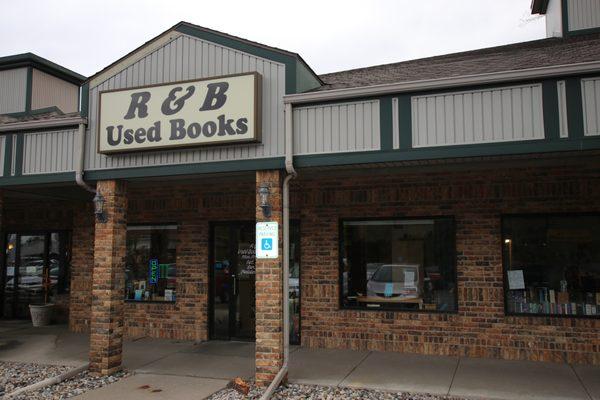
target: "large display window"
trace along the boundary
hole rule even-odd
[[[456,312],[457,307],[454,220],[448,217],[437,217],[433,218],[370,220],[346,220],[341,222],[340,233],[340,273],[341,307],[352,308],[382,310],[418,310],[438,312]]]
[[[127,243],[125,295],[125,299],[129,301],[176,302],[176,259],[177,225],[135,225],[127,227]]]
[[[556,215],[507,215],[502,218],[502,232],[503,260],[505,275],[505,302],[507,314],[555,315],[577,317],[600,317],[600,215],[582,214],[573,215],[558,214]]]

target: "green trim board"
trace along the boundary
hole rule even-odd
[[[3,178],[10,177],[12,172],[12,161],[13,139],[13,134],[5,134],[4,148],[5,147],[4,155],[3,172]]]
[[[32,89],[33,71],[33,67],[29,66],[28,68],[27,66],[26,85],[25,110],[25,114],[29,114],[31,113],[32,105]]]
[[[16,136],[15,161],[15,165],[14,176],[18,176],[22,175],[23,162],[24,154],[24,133],[17,133]]]
[[[399,108],[398,113],[399,117],[398,120],[399,130],[399,145],[400,149],[408,149],[412,148],[412,96],[408,94],[398,96],[398,106]]]
[[[554,0],[557,1],[561,1],[561,11],[562,25],[562,29],[563,37],[567,37],[570,36],[569,26],[568,21],[568,9],[567,0]]]
[[[80,102],[80,115],[87,118],[88,117],[89,109],[89,82],[85,82],[81,87]]]
[[[56,173],[32,175],[28,175],[5,177],[0,178],[0,187],[18,186],[25,185],[50,184],[51,183],[64,183],[71,182],[75,184],[75,172],[67,172],[65,173]]]
[[[542,82],[542,93],[543,115],[545,138],[551,140],[556,140],[560,139],[560,127],[559,110],[557,80],[546,80]]]
[[[392,103],[392,96],[387,96],[379,98],[380,124],[380,148],[383,150],[393,150],[393,126]]]
[[[119,179],[184,175],[188,175],[208,173],[230,172],[275,169],[281,169],[285,167],[285,161],[284,157],[271,158],[251,160],[229,161],[197,163],[193,164],[170,165],[147,167],[127,168],[104,170],[92,170],[84,172],[86,180],[94,181],[106,179]]]
[[[584,137],[584,126],[583,107],[582,96],[581,79],[577,77],[578,78],[569,78],[565,79],[566,101],[568,120],[567,120],[569,136],[573,138],[580,138]]]
[[[404,149],[389,151],[376,151],[341,153],[334,154],[295,156],[294,161],[296,167],[301,168],[306,167],[331,166],[374,163],[430,160],[437,159],[505,155],[515,155],[567,151],[590,150],[600,149],[600,137],[597,138],[583,138],[576,140],[551,141],[546,139],[518,142],[481,144],[409,149]]]

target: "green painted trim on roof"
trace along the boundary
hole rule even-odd
[[[560,0],[561,2],[561,7],[562,31],[563,37],[568,37],[569,35],[568,13],[568,9],[567,0]]]
[[[285,65],[285,80],[286,84],[285,93],[288,94],[298,93],[300,85],[298,83],[297,74],[298,64],[304,64],[297,56],[290,55],[263,47],[254,45],[231,37],[217,34],[218,33],[198,29],[186,24],[181,24],[174,29],[178,32],[204,40],[251,54],[255,56],[271,60]],[[315,78],[320,82],[319,77],[313,74]]]
[[[309,69],[303,62],[297,62],[296,71],[296,89],[298,93],[304,92],[320,87],[323,83],[318,79],[316,78],[314,72]]]
[[[512,155],[569,151],[600,149],[600,137],[596,138],[582,138],[578,140],[566,140],[560,141],[538,140],[523,142],[501,143],[438,147],[384,151],[355,152],[319,155],[294,156],[294,163],[299,168],[308,167],[361,164],[374,163],[431,160],[436,159],[507,155]]]
[[[281,169],[285,167],[285,157],[276,157],[264,159],[214,162],[160,166],[116,169],[104,170],[92,170],[84,172],[86,180],[93,181],[108,179],[119,179],[184,175],[190,175],[208,173],[247,171],[274,169]]]
[[[24,154],[24,135],[25,134],[21,133],[16,134],[15,162],[15,166],[14,175],[18,176],[22,175],[23,162]]]
[[[48,174],[26,175],[7,177],[0,178],[0,187],[43,184],[72,182],[75,185],[75,172],[66,172],[64,173],[52,173]]]
[[[398,108],[399,106],[398,115],[399,137],[399,145],[400,149],[408,149],[412,148],[412,108],[411,95],[399,95],[398,98]]]
[[[31,53],[24,53],[4,57],[0,57],[0,69],[7,69],[25,66],[32,66],[42,71],[79,86],[86,78],[86,77],[44,58]]]
[[[546,80],[542,82],[543,121],[544,121],[545,138],[551,140],[560,140],[560,131],[559,110],[558,97],[557,80]]]
[[[12,162],[13,134],[6,134],[4,144],[5,149],[4,154],[3,177],[11,177]]]
[[[568,125],[569,137],[574,138],[580,138],[584,137],[583,105],[582,100],[581,80],[578,78],[565,78],[566,102],[568,119],[567,123]]]
[[[81,88],[80,114],[83,117],[88,117],[89,107],[89,82],[86,82]]]
[[[594,28],[589,28],[571,31],[569,31],[569,36],[581,35],[599,33],[600,31],[600,27],[596,27]]]
[[[33,71],[33,67],[29,66],[27,69],[26,82],[26,87],[25,108],[25,114],[29,114],[31,113],[32,105],[32,85]]]
[[[380,121],[380,146],[381,150],[393,150],[393,126],[392,103],[392,96],[386,96],[379,99]]]

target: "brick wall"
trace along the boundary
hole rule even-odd
[[[557,161],[553,166],[521,166],[512,168],[507,164],[481,169],[451,172],[453,167],[423,167],[400,170],[380,169],[356,176],[341,172],[324,176],[304,172],[294,184],[291,208],[301,220],[301,252],[302,344],[307,347],[363,349],[445,355],[591,363],[600,364],[600,320],[566,318],[504,316],[500,217],[502,213],[560,212],[600,211],[600,163],[597,158],[567,165]],[[452,215],[456,222],[458,293],[458,314],[444,314],[343,310],[339,308],[338,264],[339,218],[429,216]]]

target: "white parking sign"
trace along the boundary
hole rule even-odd
[[[258,222],[256,225],[256,259],[274,259],[278,258],[278,222]]]

